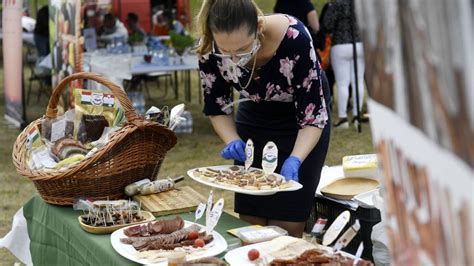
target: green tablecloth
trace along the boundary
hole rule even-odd
[[[75,211],[70,207],[66,207],[51,205],[46,203],[36,194],[23,208],[24,215],[27,221],[31,255],[35,265],[138,265],[118,255],[112,247],[109,234],[105,235],[96,235],[85,232],[79,225],[77,218],[82,212]],[[237,218],[226,213],[223,213],[215,230],[221,234],[231,246],[236,245],[240,240],[225,232],[229,229],[250,225],[249,224]],[[194,221],[194,213],[188,212],[179,214],[184,220]]]

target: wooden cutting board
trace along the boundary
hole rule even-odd
[[[337,199],[346,200],[351,200],[355,196],[362,193],[372,190],[378,187],[380,183],[376,180],[367,178],[354,178],[350,177],[348,178],[344,178],[337,180],[321,189],[321,193],[325,196]]]
[[[205,203],[206,201],[205,197],[200,194],[190,187],[188,186],[183,186],[167,191],[155,194],[145,195],[138,195],[133,197],[135,201],[141,203],[141,207],[145,210],[151,212],[156,216],[168,215],[171,214],[195,210],[199,203],[201,202]]]

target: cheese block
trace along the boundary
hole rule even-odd
[[[359,177],[378,178],[378,162],[376,154],[361,154],[363,155],[358,155],[344,156],[342,162],[343,169],[345,177]]]

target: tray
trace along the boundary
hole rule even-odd
[[[219,184],[208,181],[196,176],[194,176],[193,172],[198,169],[203,168],[210,168],[216,170],[226,170],[235,165],[219,165],[221,166],[216,166],[202,167],[191,169],[187,171],[188,176],[189,176],[194,180],[205,185],[212,187],[244,194],[263,196],[267,195],[271,195],[276,193],[281,192],[295,191],[301,189],[303,186],[299,183],[292,180],[287,182],[292,182],[292,186],[287,188],[281,189],[277,188],[264,190],[253,190],[237,187]],[[279,178],[286,179],[282,175],[275,173],[273,174]],[[248,171],[255,170],[262,170],[255,168],[251,167]]]
[[[200,202],[206,202],[206,198],[196,191],[189,186],[183,186],[171,190],[154,194],[146,195],[139,195],[132,197],[136,202],[140,202],[143,209],[152,212],[156,216],[166,215],[191,211],[195,210]]]
[[[321,189],[321,193],[325,196],[337,199],[346,200],[352,200],[353,197],[359,194],[367,192],[375,189],[379,186],[379,182],[377,180],[366,178],[351,177],[349,178],[345,178],[339,179],[329,184]]]
[[[139,253],[132,245],[124,244],[119,240],[126,237],[124,231],[127,227],[119,229],[111,234],[111,243],[114,250],[122,256],[128,259],[137,263],[145,264],[149,264],[148,260],[137,258],[135,255]],[[207,250],[186,255],[186,260],[188,261],[217,255],[223,252],[227,249],[227,243],[223,236],[216,231],[212,231],[213,236],[214,240],[206,245]],[[189,221],[185,221],[184,227],[188,227],[196,223],[194,223]],[[152,265],[168,265],[167,260],[164,260],[162,263]]]
[[[121,228],[143,223],[153,221],[155,220],[155,216],[151,213],[147,211],[140,211],[140,214],[144,216],[145,219],[141,221],[132,223],[118,225],[110,226],[91,226],[83,223],[80,216],[78,218],[79,223],[82,229],[90,233],[95,234],[109,234]]]

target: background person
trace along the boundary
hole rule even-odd
[[[109,13],[104,16],[103,26],[99,29],[98,36],[98,40],[108,43],[112,42],[114,39],[118,38],[122,38],[126,41],[128,37],[128,32],[126,28],[123,23],[116,18],[113,14]]]
[[[316,34],[319,30],[320,26],[317,13],[313,5],[310,0],[277,0],[277,1],[274,7],[274,12],[277,13],[287,14],[293,16],[303,22],[305,26],[309,29],[312,34]]]
[[[339,120],[333,125],[338,128],[348,128],[349,124],[347,117],[347,102],[349,95],[348,87],[351,85],[353,92],[353,118],[352,122],[357,126],[358,121],[356,119],[357,113],[356,92],[355,79],[352,29],[354,27],[356,32],[355,37],[358,74],[359,104],[359,110],[362,110],[364,94],[364,75],[365,67],[363,49],[363,45],[360,39],[357,24],[353,19],[351,7],[351,0],[333,0],[327,10],[323,20],[323,26],[331,35],[332,44],[331,51],[331,59],[332,67],[334,71],[338,94],[337,101]]]
[[[147,35],[144,29],[140,26],[139,22],[139,18],[137,14],[132,12],[127,14],[127,26],[129,27],[130,31],[130,36],[136,36],[142,39],[143,40],[146,36]]]
[[[34,39],[35,45],[37,52],[39,58],[42,58],[50,54],[49,25],[49,8],[47,5],[40,8],[37,13],[37,17],[35,26],[34,31]]]

